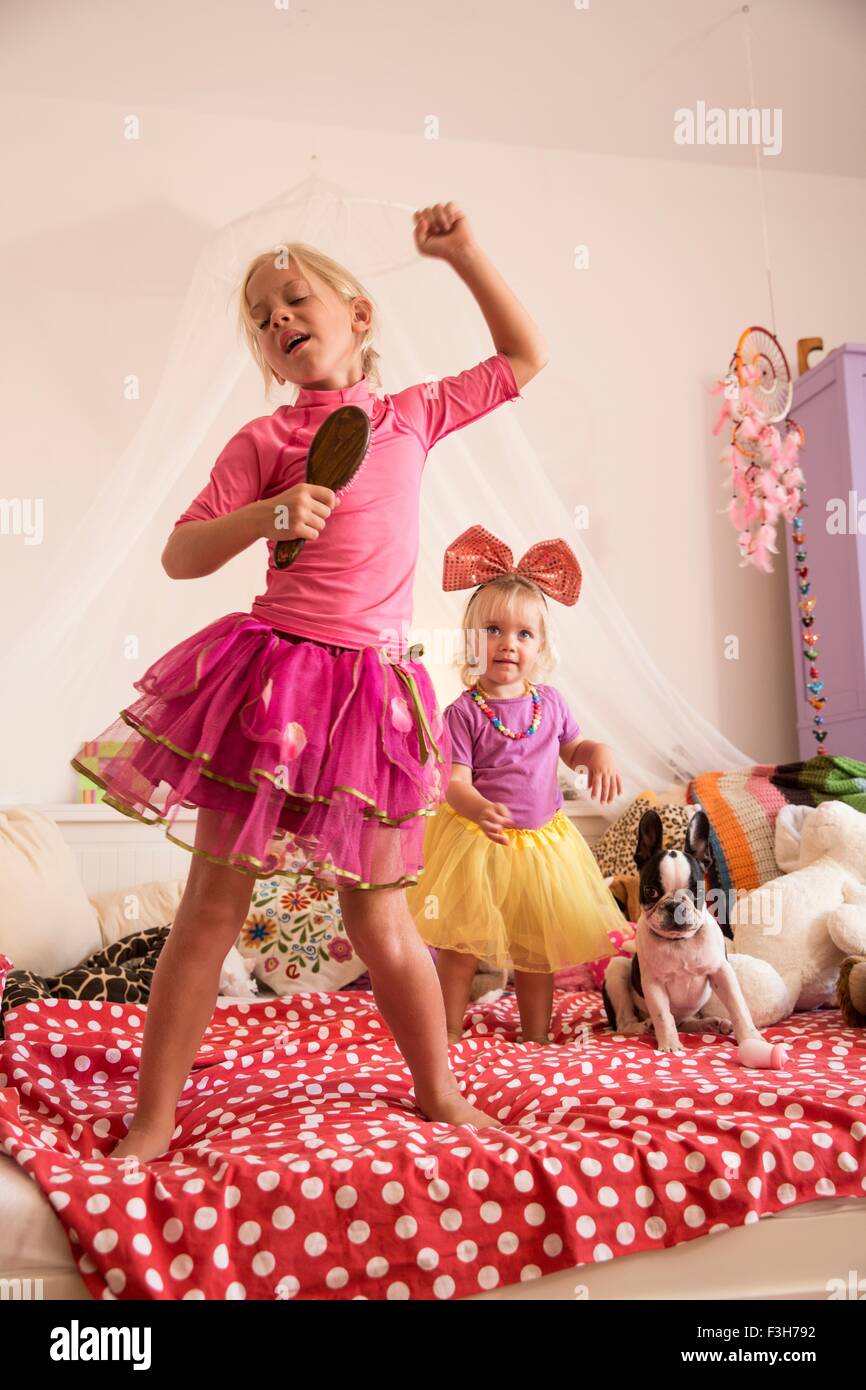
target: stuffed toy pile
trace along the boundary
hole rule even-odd
[[[762,1029],[798,1011],[825,1006],[850,1009],[850,1019],[866,1023],[866,815],[842,801],[829,799],[803,816],[798,866],[737,899],[730,916],[734,941],[728,952],[756,1026]],[[714,995],[706,1011],[722,1017],[724,1011]]]

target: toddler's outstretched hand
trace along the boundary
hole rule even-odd
[[[503,803],[488,803],[478,816],[478,825],[491,840],[498,843],[509,844],[508,838],[504,832],[506,826],[513,827],[513,822],[508,809]]]
[[[613,800],[622,793],[622,783],[611,748],[603,743],[596,743],[586,762],[591,798],[598,796],[603,803]]]
[[[458,252],[475,245],[475,240],[466,217],[456,203],[450,201],[444,204],[438,204],[414,211],[413,217],[415,222],[414,237],[416,246],[420,254],[442,258],[448,260]]]

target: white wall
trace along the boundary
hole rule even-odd
[[[192,264],[213,229],[301,179],[316,165],[323,177],[357,192],[416,205],[453,198],[466,210],[483,245],[540,325],[550,346],[550,366],[526,388],[520,418],[569,507],[586,503],[592,520],[586,539],[633,623],[689,701],[759,762],[796,758],[791,657],[784,575],[786,532],[773,577],[739,567],[734,533],[725,516],[718,442],[709,435],[718,400],[706,395],[747,323],[770,324],[754,172],[672,159],[646,160],[328,128],[317,129],[140,107],[142,140],[123,140],[121,107],[15,96],[0,100],[4,130],[13,133],[4,179],[12,212],[3,222],[2,289],[6,330],[0,374],[4,429],[0,497],[42,495],[49,522],[43,546],[25,547],[20,536],[0,536],[4,601],[26,602],[28,585],[46,563],[59,528],[77,528],[91,497],[140,423],[156,388]],[[87,688],[46,715],[46,692],[24,692],[3,715],[6,774],[28,800],[60,801],[75,794],[68,758],[82,738],[95,737],[135,695],[130,684],[162,651],[223,613],[246,609],[263,587],[263,547],[256,547],[207,579],[179,584],[166,578],[158,559],[172,523],[203,484],[215,454],[242,420],[225,417],[134,553],[122,582],[147,596],[139,617],[140,658],[126,659],[120,632],[107,630]],[[866,180],[768,171],[765,175],[778,333],[795,370],[796,338],[821,334],[828,348],[866,337],[866,280],[863,269]],[[143,400],[125,401],[121,381],[131,371],[142,377]],[[740,660],[725,661],[722,644],[729,633],[740,637]],[[572,269],[573,247],[589,245],[590,269]],[[248,418],[266,410],[251,374]],[[454,372],[474,359],[454,343]],[[100,546],[100,536],[81,534],[81,547]],[[81,624],[99,623],[98,607]]]

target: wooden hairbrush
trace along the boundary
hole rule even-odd
[[[358,471],[366,455],[371,435],[370,417],[357,405],[346,405],[337,408],[325,420],[315,434],[306,460],[306,482],[330,488],[337,494],[346,486]],[[305,538],[278,541],[273,554],[276,568],[284,569],[294,562],[305,544]]]

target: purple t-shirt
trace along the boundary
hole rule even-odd
[[[541,721],[536,733],[525,739],[511,739],[499,732],[466,690],[444,712],[452,742],[452,761],[472,768],[472,784],[486,799],[507,805],[517,828],[532,829],[546,824],[563,802],[557,776],[561,745],[579,738],[580,728],[561,694],[551,685],[537,684],[541,702]],[[534,711],[531,695],[487,700],[506,727],[522,732],[529,726]]]

